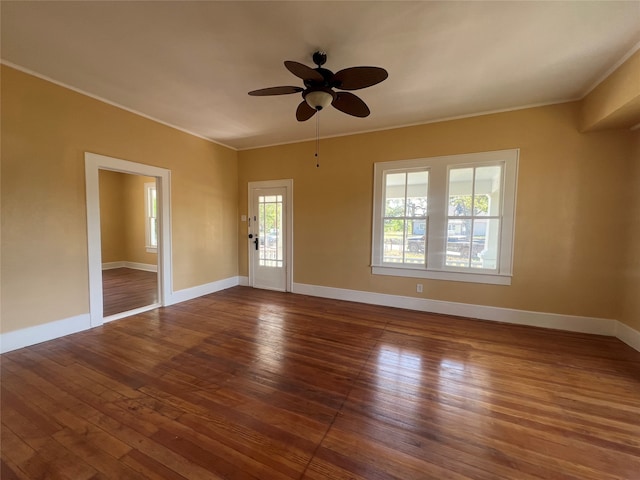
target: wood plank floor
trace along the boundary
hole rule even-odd
[[[208,296],[113,322],[98,328],[1,355],[1,479],[13,479],[359,479],[552,479],[599,480],[640,478],[640,354],[614,338],[560,332],[236,287]]]
[[[158,280],[157,273],[127,268],[117,268],[113,269],[103,270],[102,274],[103,282],[103,316],[105,317],[119,313],[125,312],[146,306],[154,304],[158,302]]]

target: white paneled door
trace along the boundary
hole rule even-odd
[[[256,288],[284,291],[290,291],[291,280],[290,276],[291,268],[290,264],[292,247],[291,223],[292,219],[290,204],[291,190],[291,180],[266,182],[253,182],[249,184],[249,200],[248,237],[250,272],[250,285]]]

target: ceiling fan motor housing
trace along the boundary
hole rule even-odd
[[[327,58],[327,54],[323,51],[317,51],[313,53],[312,59],[315,64],[319,67],[326,63]]]

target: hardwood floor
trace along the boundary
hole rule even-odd
[[[127,268],[116,268],[102,271],[103,285],[103,316],[108,316],[136,309],[142,307],[154,304],[158,302],[158,284],[157,273]]]
[[[640,479],[640,354],[615,338],[560,332],[236,287],[212,295],[116,321],[91,330],[1,355],[1,478],[112,479],[517,479]]]

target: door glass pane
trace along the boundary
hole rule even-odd
[[[259,227],[259,265],[265,267],[282,268],[284,264],[283,249],[284,245],[283,238],[282,218],[283,214],[283,199],[282,195],[271,195],[267,196],[258,196]]]

